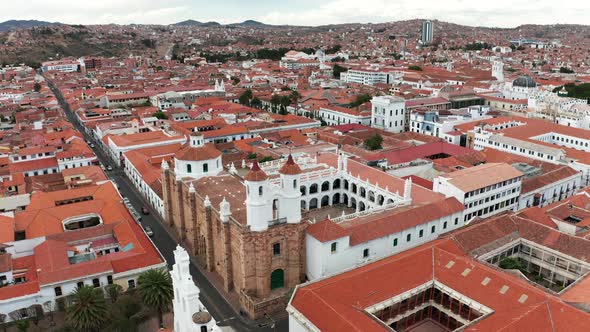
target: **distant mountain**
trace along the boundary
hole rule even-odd
[[[190,19],[185,21],[184,21],[173,24],[173,25],[178,26],[193,26],[206,27],[210,27],[221,26],[221,24],[220,23],[211,21],[212,22],[202,22]]]
[[[270,26],[259,21],[251,20],[247,20],[243,22],[239,23],[225,24],[221,24],[217,22],[202,22],[190,19],[184,21],[173,24],[173,25],[178,26],[186,26],[209,27],[226,26],[230,26],[237,27],[235,26],[244,27],[249,27],[253,28],[260,27],[265,27]]]
[[[268,25],[258,21],[252,20],[246,20],[245,22],[233,24],[236,25],[247,27],[263,27],[268,26]]]
[[[33,20],[11,20],[0,23],[0,31],[7,31],[26,28],[37,27],[47,26],[59,24],[60,23],[55,23],[43,21]]]

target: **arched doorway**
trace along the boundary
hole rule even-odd
[[[334,189],[340,189],[340,179],[335,179],[337,180],[334,180],[332,187]]]
[[[324,181],[322,184],[321,189],[322,192],[330,190],[330,183],[328,181]]]
[[[306,186],[300,186],[300,190],[302,195],[306,195],[307,190]]]
[[[307,206],[306,202],[305,200],[301,200],[301,208],[302,210],[306,210]]]
[[[277,269],[272,272],[270,278],[270,286],[271,290],[272,290],[284,287],[284,271],[281,269]]]
[[[359,211],[364,211],[366,208],[364,202],[360,201],[359,204]]]
[[[325,195],[327,196],[323,196],[321,202],[321,206],[323,207],[329,205],[330,200],[329,196]]]
[[[347,194],[343,194],[343,196],[342,203],[346,205],[348,205],[348,196]]]
[[[318,202],[317,198],[314,198],[310,200],[309,204],[309,208],[310,210],[315,209],[318,207]]]
[[[332,201],[332,205],[335,205],[340,203],[340,195],[341,194],[337,193],[333,196]]]
[[[353,197],[351,197],[350,200],[351,204],[351,208],[357,209],[356,208],[356,199]]]

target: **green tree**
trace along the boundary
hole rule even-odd
[[[168,117],[165,113],[161,111],[154,112],[152,116],[157,118],[161,120],[169,119],[168,118]]]
[[[105,289],[112,303],[115,303],[120,296],[123,291],[123,287],[117,284],[112,284],[105,287]]]
[[[273,95],[270,102],[271,104],[271,110],[273,113],[277,113],[277,107],[280,105],[281,101],[281,96],[280,96],[277,94],[273,94]]]
[[[364,94],[357,95],[354,102],[351,103],[351,107],[357,107],[365,103],[370,101],[372,98],[373,97],[369,94],[364,93]]]
[[[262,106],[262,101],[257,97],[255,97],[250,100],[250,106],[256,108],[261,108]]]
[[[35,92],[39,92],[40,91],[42,87],[40,83],[36,82],[34,85],[34,90]]]
[[[71,295],[72,299],[72,304],[66,308],[66,323],[76,330],[79,331],[98,331],[107,319],[107,307],[103,291],[99,288],[94,288],[88,285],[77,288]]]
[[[250,104],[250,102],[253,97],[253,95],[252,90],[248,89],[247,89],[240,95],[239,99],[239,103],[243,105],[249,106]]]
[[[20,320],[16,322],[16,327],[19,332],[24,332],[28,331],[30,324],[31,323],[27,320]]]
[[[410,70],[417,71],[422,71],[422,68],[419,66],[415,65],[412,65],[408,66],[409,71]]]
[[[503,269],[517,269],[521,270],[523,267],[521,261],[517,258],[509,257],[505,257],[507,258],[502,259],[499,264],[499,267]]]
[[[149,307],[156,310],[158,314],[159,325],[162,325],[162,312],[168,308],[173,298],[173,289],[171,277],[167,270],[160,269],[151,269],[142,274],[138,279],[138,291],[144,303]]]
[[[371,137],[367,139],[366,139],[364,143],[366,148],[371,151],[377,150],[382,148],[382,146],[383,138],[377,133]]]
[[[561,73],[565,73],[569,74],[574,73],[574,70],[571,69],[566,67],[560,67],[559,72]]]
[[[342,72],[347,72],[348,70],[349,69],[338,64],[334,64],[333,69],[333,74],[334,78],[335,78],[339,79]]]

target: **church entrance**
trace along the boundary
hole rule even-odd
[[[270,285],[272,290],[284,287],[284,271],[281,269],[277,269],[272,272],[271,275]]]

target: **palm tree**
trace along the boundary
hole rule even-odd
[[[71,295],[72,304],[66,309],[66,322],[73,328],[78,331],[98,331],[101,326],[106,320],[107,312],[108,312],[103,291],[99,288],[94,288],[88,285],[77,288]]]
[[[115,303],[123,291],[123,287],[117,284],[112,284],[105,287],[105,289],[112,303]]]
[[[145,272],[138,279],[138,291],[141,296],[144,303],[150,307],[157,310],[160,327],[162,323],[162,312],[171,304],[173,297],[173,289],[171,277],[167,270],[159,269],[153,269]]]

